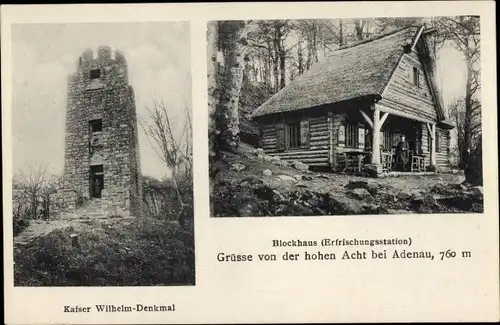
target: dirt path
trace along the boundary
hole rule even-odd
[[[76,230],[88,227],[104,227],[116,224],[117,223],[130,221],[130,219],[134,219],[134,217],[104,217],[103,215],[95,216],[90,216],[80,212],[81,213],[69,214],[63,214],[59,216],[59,219],[55,220],[31,220],[29,226],[16,236],[14,238],[14,244],[24,245],[38,238],[46,235],[55,230],[68,228],[71,227]]]

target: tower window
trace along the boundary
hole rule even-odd
[[[90,78],[93,79],[100,78],[101,74],[101,70],[99,69],[91,69],[90,72]]]
[[[101,132],[102,130],[102,119],[98,119],[96,120],[92,120],[89,122],[90,130],[93,133],[97,132]]]

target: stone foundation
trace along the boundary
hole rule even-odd
[[[73,213],[85,202],[85,198],[82,197],[77,191],[68,189],[61,189],[50,195],[50,201],[49,214],[51,218],[56,217],[62,213]]]

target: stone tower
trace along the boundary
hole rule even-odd
[[[138,216],[142,215],[142,188],[140,171],[136,109],[133,88],[129,85],[127,65],[124,55],[118,51],[113,51],[109,46],[101,46],[96,50],[88,49],[78,58],[77,71],[69,76],[66,123],[64,178],[65,197],[63,200],[64,210],[75,210],[78,204],[70,204],[76,192],[80,201],[84,202],[88,200],[102,204],[102,209],[105,215],[127,215]]]

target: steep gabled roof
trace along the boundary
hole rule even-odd
[[[351,99],[374,95],[381,95],[389,81],[404,51],[404,45],[412,45],[420,29],[418,26],[412,26],[353,44],[347,47],[340,48],[322,62],[315,64],[307,71],[291,82],[253,112],[251,116],[256,117],[271,114],[298,110],[311,107],[335,103]]]

